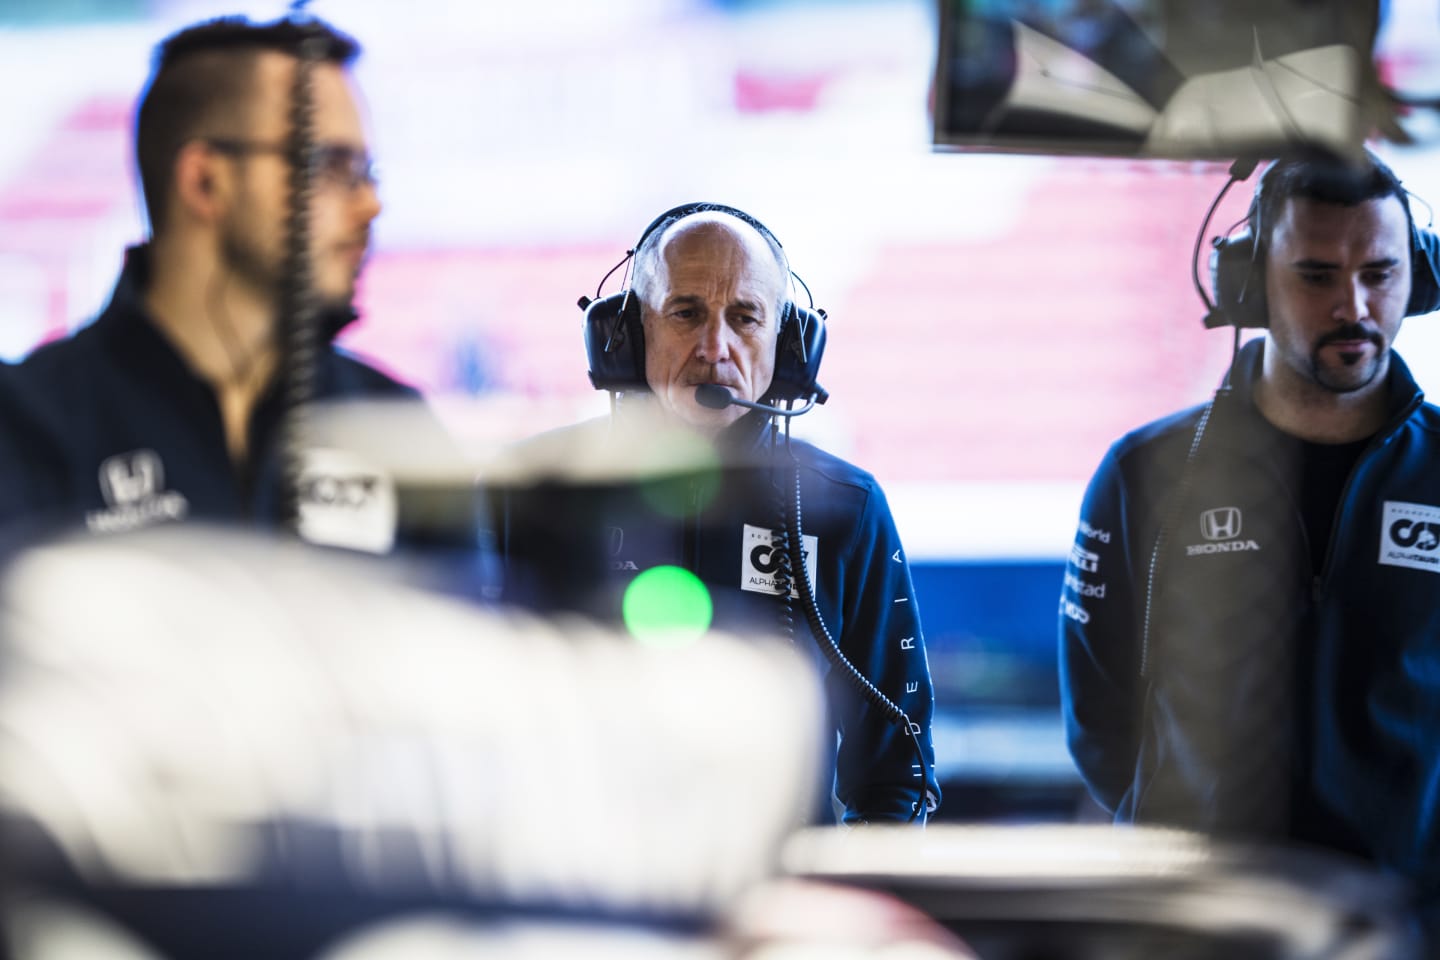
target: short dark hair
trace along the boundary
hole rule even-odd
[[[1390,167],[1367,150],[1358,165],[1328,155],[1294,158],[1277,161],[1266,170],[1259,183],[1250,208],[1250,224],[1260,251],[1267,250],[1275,227],[1289,199],[1300,198],[1344,206],[1352,206],[1389,196],[1397,197],[1410,221],[1409,195],[1399,179]]]
[[[135,126],[135,148],[140,185],[153,234],[163,226],[165,204],[172,184],[175,157],[181,147],[215,117],[243,112],[253,94],[253,75],[259,53],[278,52],[299,58],[312,40],[322,61],[348,67],[361,52],[357,41],[319,19],[295,20],[285,19],[259,24],[239,15],[214,19],[187,27],[165,39],[155,48],[150,78],[137,108]]]

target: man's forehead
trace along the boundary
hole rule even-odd
[[[1402,237],[1408,235],[1409,221],[1403,204],[1397,196],[1392,194],[1369,199],[1356,204],[1343,204],[1306,197],[1290,197],[1280,211],[1277,232],[1303,236],[1326,236],[1358,232],[1396,235]]]
[[[661,239],[660,257],[673,281],[682,275],[693,280],[708,277],[747,281],[751,285],[783,285],[784,278],[768,243],[757,230],[734,217],[723,213],[706,211],[683,219],[670,226]]]
[[[258,130],[280,135],[289,127],[295,77],[298,61],[290,55],[275,51],[264,51],[256,58],[254,77],[255,91],[252,120]],[[315,107],[314,118],[318,134],[323,137],[330,133],[359,133],[362,127],[361,110],[358,94],[346,70],[335,63],[324,62],[314,65],[311,75],[311,89]]]
[[[1296,226],[1324,225],[1328,223],[1339,225],[1384,222],[1391,220],[1408,224],[1404,205],[1395,194],[1389,193],[1381,197],[1374,197],[1354,203],[1335,203],[1310,197],[1289,197],[1280,211],[1280,222]]]

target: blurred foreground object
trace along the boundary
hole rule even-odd
[[[636,647],[591,624],[480,611],[383,580],[355,559],[191,526],[58,544],[21,555],[0,587],[5,662],[0,665],[0,791],[6,858],[5,922],[11,960],[87,957],[323,957],[333,960],[402,956],[533,956],[499,932],[518,921],[586,946],[573,952],[605,957],[605,943],[621,943],[624,956],[709,956],[698,946],[739,894],[771,873],[781,839],[805,816],[811,794],[823,704],[812,671],[785,647],[745,645],[721,635],[665,651]],[[736,690],[745,691],[746,711],[733,711]]]
[[[1226,958],[1230,960],[1302,960],[1343,957],[1352,960],[1397,960],[1424,957],[1412,926],[1405,886],[1348,858],[1317,851],[1217,843],[1195,834],[1158,828],[1095,826],[965,827],[933,824],[922,834],[878,827],[845,836],[811,829],[795,835],[786,846],[783,865],[790,875],[889,892],[963,937],[984,960],[1128,960],[1142,958]]]

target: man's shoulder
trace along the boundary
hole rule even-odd
[[[872,530],[893,522],[888,498],[875,476],[863,468],[810,443],[792,439],[791,450],[800,466],[802,493],[805,509],[817,526],[830,527],[832,531],[851,530],[846,536],[856,536],[862,528]]]
[[[1110,451],[1111,457],[1121,462],[1135,457],[1162,456],[1174,448],[1180,448],[1183,454],[1193,439],[1195,430],[1205,409],[1205,405],[1196,405],[1151,421],[1127,432],[1111,444]]]
[[[5,406],[6,426],[34,431],[41,428],[56,429],[60,423],[67,422],[73,409],[88,402],[86,398],[103,391],[109,381],[94,326],[86,326],[66,336],[37,346],[21,361],[0,371],[0,400]]]
[[[1432,402],[1427,401],[1420,404],[1409,419],[1410,423],[1439,438],[1440,438],[1440,407]]]
[[[76,376],[79,367],[91,365],[99,355],[99,332],[92,322],[61,337],[53,338],[34,347],[22,360],[6,371],[13,374],[15,383],[26,383],[36,387],[42,387],[55,383],[58,379]]]
[[[329,388],[334,396],[369,396],[403,398],[417,398],[421,395],[416,388],[383,369],[376,361],[353,354],[340,347],[332,347],[328,354],[331,380]]]
[[[853,487],[867,492],[880,490],[879,484],[873,474],[863,468],[821,448],[812,443],[798,439],[790,441],[791,450],[802,467],[811,471],[830,483]]]

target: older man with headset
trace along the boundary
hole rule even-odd
[[[787,637],[818,662],[839,741],[833,789],[843,821],[920,820],[939,803],[930,737],[933,695],[912,578],[884,494],[872,475],[797,439],[775,421],[795,414],[794,401],[821,402],[826,395],[815,380],[825,341],[824,313],[795,305],[789,297],[791,272],[783,249],[770,231],[743,211],[715,204],[692,204],[665,212],[648,227],[633,251],[633,283],[623,292],[585,304],[591,383],[617,397],[613,416],[532,440],[539,447],[576,451],[633,438],[639,423],[650,449],[703,438],[712,466],[658,483],[639,483],[575,513],[569,493],[527,510],[513,497],[501,531],[511,596],[546,607],[546,584],[563,590],[553,575],[566,539],[544,536],[544,521],[590,530],[607,555],[564,568],[578,578],[603,568],[605,585],[577,604],[602,617],[619,617],[626,589],[655,568],[682,568],[703,583],[715,627]]]

